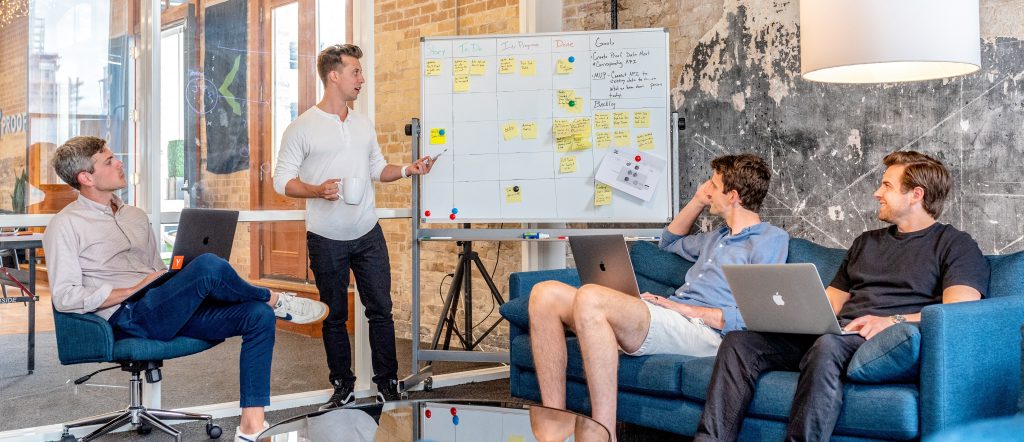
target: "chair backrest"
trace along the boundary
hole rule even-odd
[[[60,312],[53,308],[55,330],[59,360],[64,365],[95,362],[111,362],[113,357],[114,339],[113,330],[107,321],[94,314],[80,314]]]
[[[1024,271],[1024,251],[1006,255],[988,255],[986,257],[990,265],[991,273],[989,285],[989,291],[986,296],[990,298],[1009,296],[1017,296],[1024,295],[1024,279],[1020,276]]]

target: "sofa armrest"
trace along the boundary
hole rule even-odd
[[[964,423],[988,417],[1009,415],[1016,412],[1016,398],[1010,392],[1018,392],[1021,366],[1021,324],[1024,320],[1024,296],[1009,296],[970,302],[927,306],[922,310],[921,395],[921,417],[922,433],[926,435]]]
[[[54,311],[54,316],[58,355],[60,362],[64,365],[92,362],[106,362],[112,360],[114,340],[112,328],[106,320],[94,314],[85,314],[65,313]]]
[[[547,270],[512,273],[509,277],[509,300],[524,296],[528,296],[533,286],[540,282],[550,280],[560,281],[569,285],[578,287],[581,283],[576,269],[559,269],[555,270]]]
[[[573,269],[560,269],[556,270],[549,270],[512,273],[509,277],[509,302],[502,306],[501,311],[502,315],[509,319],[509,338],[510,342],[520,335],[528,333],[528,308],[529,296],[533,286],[540,282],[554,280],[578,287],[580,283],[577,271]]]

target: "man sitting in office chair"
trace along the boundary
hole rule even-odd
[[[234,336],[243,336],[240,356],[241,424],[236,432],[236,441],[251,441],[268,426],[264,419],[264,407],[269,404],[271,362],[275,335],[275,316],[297,323],[310,323],[326,317],[327,307],[323,303],[250,285],[238,276],[229,263],[211,254],[201,255],[165,283],[148,291],[141,299],[127,300],[130,296],[167,271],[160,257],[153,229],[145,212],[123,202],[115,193],[127,186],[123,165],[106,146],[106,141],[93,137],[74,137],[56,150],[52,165],[63,181],[80,191],[78,199],[61,210],[50,222],[43,239],[53,304],[57,311],[73,313],[93,313],[108,320],[116,335],[161,340],[182,336],[205,340],[220,340]]]

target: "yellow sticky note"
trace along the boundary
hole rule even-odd
[[[555,119],[553,123],[553,132],[556,139],[561,138],[570,137],[572,134],[571,122],[569,120],[559,119]]]
[[[536,61],[532,59],[526,60],[520,60],[520,76],[536,76]]]
[[[466,92],[470,90],[470,77],[467,75],[456,75],[454,78],[454,83],[453,88],[454,92]]]
[[[523,122],[522,125],[522,139],[536,139],[538,130],[535,122]]]
[[[556,74],[571,74],[573,71],[573,63],[571,63],[566,59],[558,59],[556,65]]]
[[[518,186],[506,186],[505,189],[505,193],[506,203],[518,203],[522,202],[522,189]]]
[[[603,183],[597,182],[595,187],[595,191],[594,206],[601,206],[610,204],[612,200],[612,190],[611,186]]]
[[[453,75],[467,75],[470,73],[469,70],[470,68],[469,61],[465,59],[456,59],[453,63]]]
[[[651,150],[655,148],[653,134],[651,133],[644,133],[637,136],[637,144],[639,150]]]
[[[611,115],[606,112],[599,112],[594,114],[594,127],[597,129],[611,129]]]
[[[569,101],[569,105],[567,109],[570,113],[582,113],[583,107],[583,103],[582,99],[579,95],[575,95]]]
[[[556,102],[559,107],[563,109],[569,109],[569,102],[572,101],[575,96],[575,91],[568,89],[560,89],[556,91]]]
[[[562,153],[567,152],[574,149],[575,143],[574,137],[568,136],[569,137],[557,138],[556,141],[556,151]]]
[[[598,148],[606,148],[610,147],[612,140],[612,134],[609,132],[596,132],[595,136],[596,142]]]
[[[439,76],[441,73],[441,62],[437,60],[428,60],[425,67],[425,76]]]
[[[469,74],[477,76],[484,75],[486,74],[487,64],[487,60],[483,59],[472,59]]]
[[[616,130],[614,133],[614,143],[615,147],[628,147],[630,140],[630,132],[627,130]]]
[[[442,128],[431,128],[430,131],[430,144],[433,145],[446,144],[446,130]]]
[[[629,112],[614,112],[613,117],[614,127],[618,129],[619,128],[629,128]]]
[[[499,60],[499,74],[511,74],[515,72],[515,57],[504,57]]]
[[[639,128],[650,128],[650,111],[635,111],[634,114],[634,127]]]
[[[569,173],[573,173],[577,171],[577,163],[575,155],[568,155],[561,157],[560,162],[560,173],[564,174]]]
[[[516,435],[510,435],[507,440],[507,442],[525,442],[525,440],[524,436]]]
[[[571,130],[573,135],[579,136],[583,136],[590,137],[591,131],[590,118],[577,118],[571,121]]]
[[[502,125],[502,134],[505,141],[509,141],[515,138],[518,138],[519,134],[518,124],[515,122],[509,122]]]
[[[593,146],[590,135],[589,134],[585,136],[580,135],[576,135],[573,137],[574,141],[574,146],[572,150],[578,151],[588,149]]]

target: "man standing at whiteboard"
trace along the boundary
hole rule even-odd
[[[318,54],[317,69],[324,86],[324,99],[292,121],[283,134],[274,177],[274,190],[289,197],[306,198],[306,223],[309,258],[321,301],[329,305],[330,311],[322,327],[330,380],[335,392],[320,410],[338,407],[352,402],[355,379],[351,365],[351,351],[347,329],[349,273],[354,274],[368,320],[374,382],[377,386],[379,401],[400,400],[397,379],[397,363],[392,312],[390,265],[386,242],[375,211],[375,195],[372,181],[388,182],[430,172],[431,165],[427,156],[407,165],[388,164],[380,151],[375,130],[368,117],[349,110],[348,103],[356,100],[365,81],[360,62],[362,50],[351,43],[328,46]]]
[[[711,161],[712,177],[698,188],[693,197],[664,230],[659,247],[694,262],[685,278],[686,283],[668,298],[646,293],[639,298],[600,285],[585,285],[579,289],[557,281],[545,281],[534,286],[529,301],[531,344],[543,406],[565,409],[567,352],[564,328],[569,327],[577,334],[584,364],[594,419],[614,433],[616,421],[617,373],[620,348],[628,355],[679,354],[702,357],[715,355],[725,333],[743,328],[744,324],[721,268],[723,264],[785,263],[788,251],[788,233],[760,220],[758,212],[769,187],[771,171],[763,159],[755,154],[720,156]],[[705,209],[722,219],[726,225],[710,232],[693,233],[694,223]]]

